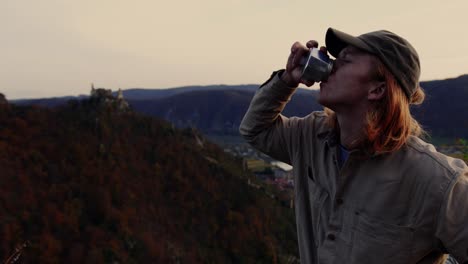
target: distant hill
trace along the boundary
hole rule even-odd
[[[184,93],[196,91],[217,91],[228,90],[243,91],[254,92],[258,87],[258,85],[234,85],[230,86],[224,85],[210,85],[208,86],[189,86],[161,89],[154,89],[132,88],[123,91],[124,97],[128,100],[153,100],[165,98]],[[68,101],[74,99],[85,99],[89,96],[83,95],[78,96],[69,96],[48,98],[32,99],[22,99],[12,100],[12,103],[19,105],[37,105],[49,107],[53,107],[64,104]]]
[[[124,97],[128,100],[134,101],[145,100],[154,100],[161,99],[185,93],[199,91],[224,91],[228,90],[250,92],[255,92],[259,85],[253,84],[249,85],[219,85],[197,86],[189,86],[161,89],[153,89],[131,88],[123,91]],[[34,99],[21,99],[11,100],[11,102],[17,105],[37,105],[49,107],[53,107],[65,104],[67,101],[75,99],[85,99],[89,97],[85,95],[80,95],[78,96],[70,96],[46,98]],[[296,93],[309,93],[311,91],[301,88]],[[117,95],[115,91],[113,95]]]
[[[86,99],[90,96],[80,95],[78,96],[73,96],[53,97],[49,98],[31,99],[20,99],[10,100],[10,103],[17,105],[31,105],[49,107],[55,107],[63,105],[67,103],[68,101],[73,100],[81,100]]]
[[[136,111],[168,120],[180,127],[193,126],[208,134],[237,134],[237,128],[258,85],[246,85],[244,86],[195,86],[161,90],[154,90],[132,89],[124,91],[124,96]],[[468,113],[468,74],[456,78],[441,80],[421,82],[421,86],[426,90],[427,98],[421,107],[413,107],[412,111],[415,117],[428,131],[432,136],[448,138],[468,138],[468,119],[465,113]],[[313,111],[323,109],[316,101],[317,90],[299,89],[288,104],[283,113],[287,116],[304,116]],[[47,105],[45,106],[57,105],[56,101],[48,102],[45,98],[40,101],[30,101],[21,103]]]
[[[168,120],[180,127],[197,127],[204,131],[208,131],[222,133],[232,133],[236,125],[240,123],[240,119],[246,108],[253,92],[233,90],[216,90],[214,91],[193,91],[184,93],[158,100],[128,100],[136,111]]]
[[[194,91],[180,94],[158,100],[129,100],[131,105],[138,111],[168,120],[181,127],[194,126],[209,134],[237,134],[239,124],[249,105],[254,92],[247,92],[225,90],[221,91]],[[423,105],[415,107],[411,110],[415,117],[432,136],[446,138],[468,138],[468,103],[468,75],[464,75],[457,78],[437,81],[422,82],[421,85],[425,90],[427,97]],[[296,93],[286,107],[283,113],[287,116],[305,116],[311,112],[324,108],[316,102],[317,90],[303,90],[299,93]]]
[[[241,162],[225,154],[222,149],[208,142],[194,129],[177,130],[169,123],[116,107],[116,103],[107,98],[101,99],[92,98],[84,100],[73,100],[64,105],[51,109],[34,106],[17,106],[0,102],[0,220],[0,260],[2,264],[18,245],[28,242],[19,263],[285,263],[285,259],[295,259],[298,255],[293,211],[266,195],[264,190],[250,187],[246,180],[256,181],[254,177],[242,171]]]
[[[426,100],[420,107],[416,107],[412,110],[417,120],[433,135],[437,137],[454,138],[468,138],[468,75],[463,75],[457,78],[436,81],[424,82],[420,84],[426,92]]]
[[[241,91],[254,92],[258,87],[258,85],[249,85],[221,85],[199,86],[189,86],[173,88],[165,89],[136,89],[138,88],[123,90],[123,94],[127,100],[139,100],[158,99],[165,98],[176,95],[189,92],[200,91],[211,91],[230,90]]]
[[[216,91],[192,91],[157,100],[128,100],[129,102],[136,111],[150,115],[159,117],[169,121],[180,127],[196,127],[206,133],[213,134],[238,134],[238,127],[249,105],[253,92],[233,90],[220,90]],[[284,111],[286,115],[306,115],[312,109],[319,109],[320,106],[316,103],[314,92],[308,91],[300,94],[296,94]]]

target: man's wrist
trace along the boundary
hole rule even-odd
[[[298,87],[299,83],[295,82],[292,78],[289,73],[288,73],[284,70],[278,72],[280,80],[286,84],[289,87],[295,88]]]

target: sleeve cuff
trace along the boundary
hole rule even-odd
[[[269,90],[270,94],[275,98],[277,98],[281,100],[289,101],[290,98],[297,88],[298,87],[291,87],[286,84],[280,77],[283,72],[286,70],[284,70],[284,69],[273,72],[269,79],[265,83],[261,85],[259,89],[265,90]]]

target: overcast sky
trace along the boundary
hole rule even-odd
[[[329,26],[355,35],[385,28],[404,37],[412,43],[420,55],[422,70],[421,80],[430,80],[450,78],[468,73],[468,0],[389,0],[385,1],[367,0],[340,1],[288,0],[164,0],[0,0],[0,74],[0,92],[5,94],[8,99],[88,94],[92,82],[97,87],[103,87],[115,90],[119,88],[168,88],[187,85],[232,84],[263,83],[273,70],[283,68],[292,42],[315,39],[324,45],[324,35]]]

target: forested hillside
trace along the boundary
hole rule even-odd
[[[227,155],[218,147],[208,142],[197,132],[190,129],[177,130],[169,123],[140,115],[128,110],[121,110],[113,101],[93,99],[74,101],[53,109],[0,104],[0,227],[0,261],[5,261],[14,251],[15,247],[26,242],[28,246],[21,251],[21,262],[31,263],[151,263],[281,263],[298,255],[293,212],[265,194],[262,189],[254,189],[246,183],[250,175],[242,171],[241,162]]]

